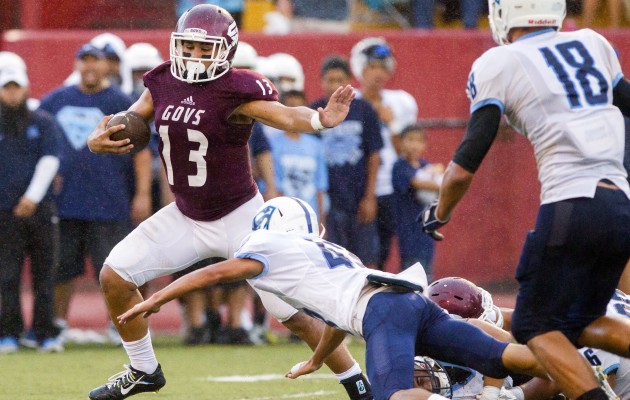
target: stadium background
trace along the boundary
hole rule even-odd
[[[432,162],[448,163],[462,137],[469,107],[465,92],[468,72],[473,61],[494,44],[484,20],[479,30],[437,29],[432,31],[389,29],[385,26],[356,26],[349,34],[293,34],[281,36],[271,36],[261,33],[263,13],[273,7],[269,1],[248,0],[239,39],[251,43],[262,57],[278,52],[286,52],[295,56],[303,65],[306,78],[305,89],[308,99],[313,100],[321,95],[319,83],[319,64],[327,56],[333,54],[349,55],[352,45],[366,36],[384,36],[392,46],[397,63],[397,69],[388,87],[402,88],[412,94],[418,102],[420,122],[427,126],[429,148],[427,154]],[[489,288],[509,290],[515,287],[513,276],[521,246],[527,230],[533,226],[539,198],[539,189],[535,162],[527,141],[505,126],[479,171],[470,192],[458,208],[456,219],[442,230],[447,239],[436,246],[435,277],[455,275],[465,277]],[[149,42],[158,48],[167,59],[170,33],[176,21],[174,1],[74,0],[0,0],[0,50],[17,52],[27,62],[32,97],[38,98],[59,85],[72,72],[75,51],[81,45],[100,33],[108,31],[120,36],[128,46],[137,42]],[[630,71],[630,31],[624,28],[615,30],[598,29],[619,51],[623,70]],[[84,305],[89,308],[90,301],[102,301],[98,295]]]

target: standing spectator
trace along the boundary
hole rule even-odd
[[[399,240],[401,263],[401,268],[405,269],[416,262],[420,262],[424,268],[429,282],[432,282],[432,263],[435,245],[433,240],[426,235],[422,234],[422,227],[417,224],[410,224],[419,213],[434,200],[436,199],[444,168],[442,164],[430,164],[425,160],[426,142],[426,134],[419,125],[410,125],[401,131],[401,156],[393,166],[392,178],[394,189],[393,203],[394,215],[394,228]]]
[[[121,89],[124,94],[131,95],[133,90],[133,85],[131,71],[125,59],[126,46],[123,40],[118,36],[110,32],[106,32],[96,36],[91,39],[90,43],[102,51],[106,60],[106,69],[105,78],[109,80],[109,83],[116,86]],[[77,85],[81,81],[78,73],[75,69],[64,82],[65,86]]]
[[[317,0],[277,0],[277,13],[287,20],[290,32],[305,32],[310,31],[344,33],[350,30],[349,18],[350,12],[350,2],[347,0],[328,0],[323,3]],[[289,33],[284,31],[277,31],[278,26],[265,26],[265,32],[270,33]],[[275,18],[268,21],[276,25],[284,25]]]
[[[416,28],[431,29],[434,27],[435,6],[435,0],[411,0],[413,26]],[[483,0],[459,0],[459,7],[464,25],[465,29],[473,29],[477,28],[479,18],[483,10],[484,4]]]
[[[407,91],[399,90],[385,89],[385,86],[394,73],[395,61],[390,45],[382,38],[371,37],[362,40],[353,46],[351,53],[351,60],[352,71],[355,77],[360,83],[360,90],[356,96],[369,102],[376,111],[382,124],[381,131],[383,146],[380,153],[380,164],[378,172],[375,191],[378,202],[378,231],[381,249],[378,261],[379,268],[383,270],[390,253],[390,245],[394,235],[392,201],[394,190],[392,184],[392,169],[397,157],[399,145],[399,135],[404,127],[416,123],[418,112],[418,107],[414,98]]]
[[[377,114],[367,101],[356,99],[351,103],[348,115],[344,121],[336,127],[324,130],[321,134],[329,173],[329,188],[330,208],[327,218],[327,232],[329,240],[347,248],[356,255],[370,268],[376,268],[379,261],[379,241],[376,222],[377,202],[375,193],[376,177],[380,161],[379,152],[383,145],[380,132],[381,126]],[[313,108],[322,107],[338,86],[350,84],[351,76],[350,67],[346,59],[338,56],[332,56],[323,61],[321,73],[325,97],[312,104]]]
[[[51,115],[43,111],[30,111],[27,105],[29,81],[25,70],[19,65],[3,66],[0,72],[0,172],[0,261],[0,354],[18,351],[18,338],[24,330],[20,298],[21,277],[26,253],[30,258],[30,270],[34,296],[32,330],[40,351],[48,352],[62,350],[61,346],[55,339],[57,331],[53,324],[54,229],[54,207],[50,187],[59,166],[57,151],[60,129]]]
[[[60,190],[56,200],[60,222],[60,262],[56,277],[55,296],[55,316],[59,326],[65,328],[72,296],[74,279],[84,273],[85,257],[89,255],[97,277],[107,255],[114,245],[129,233],[132,219],[137,224],[151,214],[150,186],[151,182],[151,153],[147,148],[133,156],[99,156],[92,153],[86,145],[88,136],[104,115],[112,114],[131,105],[131,99],[105,79],[107,68],[105,56],[101,49],[91,44],[85,44],[77,51],[75,65],[80,77],[80,84],[58,88],[42,99],[41,108],[53,114],[61,126],[65,135],[61,143]],[[135,175],[135,190],[129,186],[129,176]]]
[[[245,7],[245,0],[177,0],[176,7],[176,13],[178,17],[191,8],[197,5],[204,4],[212,4],[220,7],[228,11],[233,17],[236,22],[238,27],[242,29],[242,20]]]
[[[281,196],[297,197],[307,202],[315,211],[319,217],[320,223],[325,224],[324,211],[324,197],[328,189],[328,173],[323,145],[321,139],[310,135],[287,131],[280,135],[274,136],[271,140],[271,148],[278,189]],[[284,92],[281,100],[283,104],[293,107],[307,104],[306,98],[303,92],[297,91]]]
[[[480,165],[495,139],[502,116],[531,142],[538,167],[541,186],[541,200],[535,227],[527,235],[516,271],[519,288],[511,328],[514,338],[530,348],[551,378],[568,398],[579,400],[605,400],[609,398],[596,379],[588,362],[578,354],[576,347],[596,347],[624,357],[630,357],[630,329],[628,321],[605,316],[606,308],[630,255],[630,188],[623,165],[624,117],[630,116],[630,82],[624,77],[615,50],[604,37],[589,29],[572,32],[558,32],[566,14],[566,0],[504,0],[490,3],[490,20],[494,39],[500,46],[488,50],[473,63],[466,90],[471,103],[471,118],[464,138],[447,168],[437,201],[422,213],[424,230],[436,240],[445,238],[438,230],[449,221],[452,213],[467,192]],[[492,218],[492,209],[490,205],[475,213],[476,219]]]
[[[603,1],[595,0],[584,0],[582,6],[582,25],[585,27],[593,27],[599,11],[604,2],[606,3],[609,20],[609,22],[604,26],[612,28],[619,28],[623,13],[623,7],[622,0],[607,0]]]

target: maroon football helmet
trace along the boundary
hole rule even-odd
[[[427,289],[426,296],[431,300],[451,314],[464,318],[478,318],[484,313],[483,300],[483,295],[481,289],[471,282],[463,278],[455,277],[448,277],[433,282]]]
[[[232,16],[223,8],[209,4],[200,4],[191,8],[180,17],[177,24],[176,31],[171,34],[170,48],[171,74],[178,79],[190,83],[206,82],[219,78],[229,70],[238,44],[238,28]],[[184,41],[201,42],[212,46],[212,54],[199,58],[195,58],[186,53],[182,45]]]

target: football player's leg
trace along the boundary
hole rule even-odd
[[[594,199],[577,199],[541,205],[535,231],[528,235],[517,271],[520,287],[512,323],[512,328],[515,338],[522,343],[527,343],[549,374],[569,397],[576,398],[594,391],[601,391],[589,364],[577,352],[576,346],[584,329],[603,315],[628,258],[627,252],[630,247],[628,227],[630,216],[627,211],[627,206],[619,207],[620,199],[627,205],[627,201],[622,192],[598,188]],[[604,334],[605,341],[610,339]]]
[[[414,294],[398,294],[382,292],[374,295],[368,304],[363,319],[363,333],[366,344],[366,367],[375,399],[405,400],[410,399],[427,399],[432,395],[431,400],[445,398],[437,394],[433,394],[422,388],[414,388],[414,359],[416,346],[417,334],[422,324],[422,318],[413,318],[422,314],[424,299]]]
[[[301,339],[313,350],[317,347],[324,328],[324,323],[300,312],[271,293],[255,289],[260,297],[263,304],[270,314]],[[331,369],[345,389],[352,400],[369,400],[373,398],[370,385],[363,375],[358,364],[351,355],[343,342],[325,361],[326,365]]]
[[[146,336],[148,330],[146,319],[138,318],[122,326],[118,325],[116,317],[143,300],[137,289],[145,283],[157,277],[167,275],[182,269],[200,259],[193,237],[192,223],[180,213],[175,204],[165,207],[140,225],[112,249],[100,274],[101,286],[106,299],[110,316],[124,341],[136,341]]]

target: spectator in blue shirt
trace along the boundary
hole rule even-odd
[[[376,176],[380,163],[379,151],[383,146],[380,121],[375,111],[369,103],[360,99],[356,99],[351,103],[349,112],[345,120],[334,128],[326,129],[321,132],[328,169],[330,209],[327,218],[327,228],[328,240],[346,248],[355,254],[370,268],[376,268],[379,260],[380,250],[376,221],[377,205],[375,193]],[[311,108],[323,107],[336,88],[350,83],[352,74],[347,59],[337,56],[326,58],[322,65],[322,86],[326,96],[312,104]]]
[[[328,187],[328,173],[323,145],[321,139],[311,135],[307,135],[296,132],[283,132],[283,134],[274,136],[270,141],[277,187],[280,195],[300,198],[308,203],[314,209],[318,216],[321,224],[325,224],[324,200]],[[289,91],[282,95],[282,103],[290,107],[303,106],[307,105],[306,97],[302,91]]]
[[[60,350],[56,341],[57,331],[53,324],[54,230],[54,208],[50,187],[59,166],[57,143],[60,136],[60,129],[52,116],[42,110],[30,111],[27,105],[29,83],[26,71],[16,66],[0,70],[0,172],[0,261],[0,354],[18,351],[18,339],[24,329],[20,299],[20,283],[26,253],[30,259],[30,269],[34,298],[32,322],[32,334],[40,351],[47,352]]]

